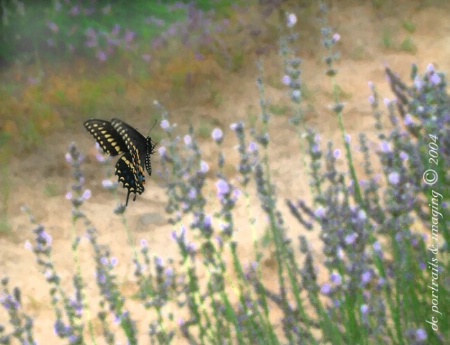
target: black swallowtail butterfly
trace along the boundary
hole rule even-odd
[[[150,176],[152,171],[150,156],[154,151],[156,144],[149,136],[146,138],[135,129],[126,123],[118,119],[112,119],[111,122],[98,119],[90,119],[84,123],[85,128],[91,133],[104,152],[111,156],[122,154],[115,167],[115,173],[118,177],[124,188],[128,189],[126,204],[127,207],[130,193],[135,193],[133,201],[136,201],[136,196],[144,191],[145,178],[144,173],[144,166]]]

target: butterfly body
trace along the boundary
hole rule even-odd
[[[134,193],[134,201],[136,198],[137,194],[143,194],[145,181],[144,168],[150,176],[152,171],[151,166],[151,160],[150,156],[155,152],[156,143],[149,137],[146,138],[135,129],[126,123],[118,119],[114,119],[108,121],[97,119],[90,119],[84,123],[85,128],[89,131],[106,154],[113,156],[122,155],[117,162],[115,168],[115,172],[119,180],[128,191],[126,203],[127,206],[130,193]]]

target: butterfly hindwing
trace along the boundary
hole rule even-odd
[[[104,152],[111,156],[115,156],[128,151],[127,146],[122,136],[120,136],[116,129],[113,126],[111,122],[97,119],[91,119],[84,123],[85,128],[91,133]]]
[[[134,200],[136,199],[136,194],[142,194],[144,190],[145,178],[141,170],[137,170],[133,162],[133,158],[131,153],[126,153],[117,161],[115,168],[115,173],[118,177],[120,182],[122,182],[124,188],[128,190],[126,205],[127,206],[130,193],[135,193]]]

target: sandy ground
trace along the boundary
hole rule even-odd
[[[111,247],[114,256],[119,259],[118,280],[125,293],[132,291],[133,278],[132,253],[122,219],[111,213],[118,201],[100,187],[103,173],[93,159],[92,139],[81,127],[73,132],[55,134],[49,137],[44,148],[15,160],[10,167],[12,188],[9,204],[9,218],[14,233],[0,238],[0,276],[9,275],[13,286],[22,287],[24,307],[36,318],[36,332],[42,344],[59,344],[53,333],[54,318],[49,305],[49,287],[38,270],[33,254],[24,247],[25,240],[32,239],[31,226],[26,215],[19,210],[23,204],[29,205],[38,220],[53,237],[54,259],[61,275],[68,285],[75,268],[70,249],[71,240],[74,233],[82,234],[84,230],[80,223],[73,227],[71,220],[71,205],[64,197],[71,184],[71,172],[63,157],[70,142],[75,141],[81,150],[87,154],[87,162],[84,166],[88,188],[92,189],[92,197],[83,209],[100,232],[99,240]],[[373,133],[373,120],[367,99],[369,95],[368,81],[374,81],[383,96],[391,97],[382,67],[387,64],[406,79],[409,75],[411,63],[417,63],[422,72],[430,62],[443,71],[450,70],[449,6],[408,6],[403,2],[389,14],[377,12],[368,2],[358,6],[355,1],[352,6],[336,5],[332,9],[330,21],[342,38],[339,47],[342,56],[337,81],[345,93],[344,121],[348,132],[356,137],[359,132]],[[189,114],[194,114],[190,121],[195,124],[204,117],[213,118],[225,130],[226,138],[224,145],[228,166],[236,164],[235,140],[228,129],[231,122],[249,118],[249,113],[257,114],[259,110],[255,68],[250,68],[212,83],[220,84],[222,99],[220,105],[215,107],[193,104],[177,107],[175,99],[169,108],[183,136]],[[177,258],[177,249],[170,235],[173,229],[166,221],[164,210],[166,198],[159,179],[148,179],[145,193],[129,205],[126,216],[128,226],[136,243],[143,239],[149,241],[151,254]],[[287,121],[289,114],[273,116],[270,133],[272,139],[271,152],[273,173],[282,211],[285,198],[310,198],[307,176],[302,165],[302,157],[298,154],[299,142],[291,139],[295,135]],[[333,140],[337,147],[342,147],[335,116],[329,109],[332,99],[330,79],[324,76],[324,66],[321,60],[322,52],[312,45],[311,38],[306,38],[300,49],[303,59],[303,73],[310,95],[308,102],[312,106],[307,114],[307,123],[321,133],[324,141]],[[271,82],[266,83],[267,93],[273,104],[288,104],[286,90],[281,85],[281,59],[274,50],[264,57],[266,78]],[[243,201],[238,204],[236,216],[240,254],[244,262],[252,260],[252,242],[255,238],[249,232],[248,220],[249,214],[258,216],[261,212],[255,199],[248,214]],[[206,190],[211,197],[210,210],[214,209],[215,196],[214,175],[217,149],[210,140],[201,140],[202,150],[212,169]],[[397,45],[410,35],[418,48],[415,54],[383,47],[382,40],[384,31],[389,29]],[[86,241],[80,245],[80,262],[87,280],[93,280],[93,273],[89,266],[91,262],[91,249]],[[290,236],[294,238],[305,232],[288,214],[286,218]],[[49,197],[44,194],[44,180],[56,187],[56,195]],[[134,317],[145,325],[146,315],[143,309],[135,306]],[[402,22],[408,20],[416,25],[415,33],[409,33],[402,28]],[[317,243],[317,233],[307,233],[320,259],[320,247]],[[256,237],[260,238],[264,232],[264,221],[256,224]],[[268,253],[265,270],[268,276],[272,269]],[[127,194],[120,188],[118,196],[122,202]],[[158,155],[153,159],[155,170],[159,168]],[[4,323],[4,314],[0,313],[0,323]]]

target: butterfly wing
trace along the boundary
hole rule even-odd
[[[118,119],[112,119],[111,122],[97,119],[92,119],[85,122],[84,125],[88,131],[92,134],[97,142],[108,155],[115,156],[124,153],[117,162],[115,168],[115,172],[119,180],[128,191],[126,202],[127,207],[130,194],[135,193],[134,200],[137,194],[142,194],[144,190],[145,179],[144,172],[144,165],[150,176],[151,170],[150,155],[154,153],[155,144],[150,137],[146,138],[135,129],[126,123]]]
[[[115,168],[115,175],[118,175],[119,180],[128,191],[126,202],[127,207],[130,193],[135,193],[134,200],[136,199],[136,194],[142,194],[144,190],[145,177],[141,171],[137,169],[133,161],[134,160],[131,153],[126,153],[117,161]]]
[[[115,156],[128,151],[128,147],[123,137],[118,133],[117,129],[113,126],[112,122],[107,121],[98,119],[90,119],[84,123],[85,128],[91,133],[104,152],[111,156]]]
[[[146,151],[146,140],[144,136],[135,129],[126,123],[118,119],[112,119],[111,124],[124,141],[128,151],[133,153],[134,159],[136,159],[135,163],[143,168],[144,164],[143,163],[145,159]]]

